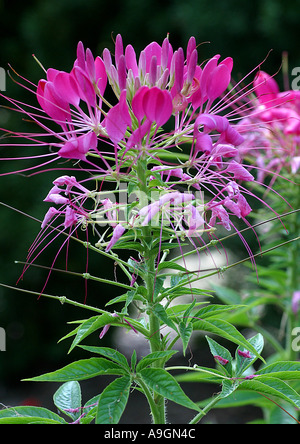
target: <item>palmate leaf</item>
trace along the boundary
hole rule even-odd
[[[115,380],[106,387],[100,396],[98,404],[97,412],[96,417],[96,424],[118,424],[119,421],[125,409],[128,399],[130,391],[131,379],[128,375]]]
[[[256,374],[257,375],[275,377],[284,380],[300,380],[300,362],[290,361],[280,361],[269,365],[257,371]]]
[[[186,322],[180,322],[178,326],[179,327],[179,331],[183,346],[183,354],[185,355],[186,350],[190,339],[193,332],[193,328],[191,323],[186,324]]]
[[[189,409],[200,411],[199,407],[185,394],[178,383],[173,376],[169,374],[166,370],[158,368],[145,368],[140,371],[140,374],[146,385],[160,395],[168,399]]]
[[[195,330],[201,330],[213,333],[238,345],[253,353],[253,354],[264,362],[263,358],[260,355],[252,344],[244,338],[244,336],[231,324],[225,321],[218,319],[211,318],[208,320],[201,320],[192,322],[193,328]]]
[[[128,362],[125,356],[121,353],[114,349],[108,347],[86,346],[78,346],[81,348],[91,353],[93,353],[98,354],[110,359],[115,362],[121,367],[130,372],[130,368],[128,364]]]
[[[101,375],[123,375],[127,372],[117,364],[106,359],[102,358],[88,358],[90,359],[85,359],[74,362],[58,370],[41,375],[36,377],[24,379],[24,381],[45,382],[64,382],[85,380]]]
[[[300,407],[300,395],[291,387],[285,382],[279,379],[274,377],[264,376],[260,376],[254,379],[245,381],[239,384],[238,390],[248,390],[257,392],[267,396],[276,397],[288,402],[294,406],[299,409]]]
[[[177,353],[177,351],[175,350],[168,350],[164,351],[160,351],[151,353],[141,359],[138,363],[136,367],[136,371],[137,373],[141,371],[142,369],[147,367],[155,362],[159,360],[164,360],[162,361],[167,362],[173,355]]]
[[[31,406],[21,406],[19,407],[14,407],[0,410],[0,424],[57,424],[68,424],[63,418],[49,410],[44,408]]]
[[[110,324],[116,321],[116,318],[109,314],[103,314],[99,316],[94,316],[88,319],[81,324],[76,330],[76,335],[73,341],[69,350],[69,353],[84,339],[94,332],[105,326]]]

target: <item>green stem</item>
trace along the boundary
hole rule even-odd
[[[147,267],[144,280],[145,286],[147,290],[148,311],[149,317],[149,331],[150,333],[149,340],[151,352],[162,351],[162,346],[160,334],[160,321],[153,311],[156,302],[155,297],[156,257],[152,247],[153,241],[151,230],[149,226],[142,227],[142,237],[141,241],[144,251],[144,260]],[[164,397],[154,392],[153,397],[154,405],[150,406],[155,424],[165,424],[165,401]],[[149,192],[147,184],[147,163],[145,157],[142,156],[137,165],[137,173],[140,191],[149,199]],[[163,368],[163,363],[158,360],[151,365],[156,368]]]
[[[139,378],[135,381],[139,384],[143,391],[146,397],[149,404],[154,424],[159,424],[161,419],[160,417],[160,413],[157,408],[157,406],[148,387],[144,382],[143,380]]]
[[[197,414],[190,422],[189,424],[195,424],[199,423],[202,418],[220,401],[222,397],[221,394],[217,396],[206,406],[206,407],[202,409],[202,411]]]

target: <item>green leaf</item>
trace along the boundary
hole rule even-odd
[[[131,381],[130,377],[125,376],[115,380],[106,387],[100,396],[97,410],[96,419],[96,424],[118,424],[119,421],[125,409],[128,399],[130,391]]]
[[[116,322],[116,318],[109,314],[104,314],[99,316],[95,316],[87,320],[81,324],[77,330],[77,333],[75,338],[70,348],[69,353],[85,338],[97,330],[113,322]]]
[[[105,357],[110,359],[118,364],[126,370],[130,371],[130,370],[126,357],[122,354],[116,350],[108,347],[85,346],[84,346],[78,346],[83,349],[92,353],[99,354]]]
[[[259,376],[251,380],[244,381],[239,385],[239,389],[247,390],[251,390],[268,396],[274,396],[284,400],[288,402],[293,405],[299,409],[300,407],[300,395],[291,387],[286,383],[276,378],[264,376]]]
[[[189,321],[189,315],[187,315],[191,306],[191,304],[179,304],[170,307],[165,310],[168,316],[177,318],[180,317],[184,320]],[[206,302],[197,302],[193,308],[196,308],[201,305],[206,304],[208,303]]]
[[[281,362],[277,362],[269,365],[257,371],[256,375],[270,376],[285,380],[296,380],[300,379],[300,362],[288,361],[283,361]]]
[[[168,350],[170,351],[165,351],[155,352],[151,353],[145,357],[141,359],[137,365],[136,370],[137,373],[141,371],[144,368],[159,360],[164,360],[164,362],[167,362],[173,355],[177,353],[177,351],[173,350]]]
[[[206,336],[206,339],[209,345],[210,349],[211,352],[214,357],[218,356],[228,361],[228,363],[224,365],[220,365],[221,370],[224,370],[227,376],[232,377],[232,357],[230,352],[224,347],[219,344],[214,340]]]
[[[180,265],[174,261],[165,261],[167,262],[163,262],[158,265],[158,271],[160,271],[163,269],[170,268],[168,269],[173,269],[184,272],[188,271],[186,269],[186,268]]]
[[[188,397],[183,391],[173,376],[163,369],[157,368],[146,368],[141,370],[140,374],[142,378],[147,385],[149,387],[157,393],[165,398],[166,398],[189,409],[200,411],[199,407],[191,400]]]
[[[59,410],[73,419],[73,421],[77,420],[80,417],[81,413],[82,400],[81,397],[81,389],[79,383],[76,381],[71,381],[62,385],[55,393],[53,397],[54,403]]]
[[[203,319],[208,318],[219,315],[226,312],[235,310],[239,309],[244,306],[238,305],[219,305],[215,304],[213,305],[209,305],[200,309],[194,316]]]
[[[136,350],[134,350],[131,357],[131,368],[132,372],[135,372],[135,370],[137,362],[137,357]]]
[[[123,375],[125,371],[118,365],[115,363],[102,358],[92,358],[76,361],[56,371],[44,374],[36,377],[24,379],[24,381],[47,382],[62,382],[77,381],[89,379],[101,375]]]
[[[239,383],[236,381],[224,380],[222,384],[221,400],[222,399],[226,398],[229,396],[237,389]]]
[[[21,406],[19,407],[14,407],[6,409],[0,410],[0,424],[32,424],[36,423],[53,424],[68,424],[63,418],[47,409],[39,407],[27,406]]]
[[[244,303],[239,293],[235,290],[213,284],[211,284],[211,286],[214,290],[215,291],[218,298],[223,302],[228,305],[234,305],[240,304]]]
[[[220,319],[210,319],[208,320],[202,320],[193,322],[193,326],[194,330],[201,330],[213,333],[238,345],[244,347],[264,362],[263,358],[259,354],[256,350],[243,336],[233,325],[227,322]]]
[[[238,352],[239,350],[243,352],[249,351],[243,347],[239,347],[236,352],[236,377],[242,376],[245,371],[251,366],[252,366],[257,359],[257,357],[255,356],[251,356],[251,358],[249,358],[241,357]],[[264,340],[263,335],[259,334],[247,340],[255,349],[259,355],[262,351],[264,346]]]
[[[193,327],[191,323],[187,324],[186,323],[185,321],[179,323],[179,331],[183,346],[183,352],[184,356],[191,336],[193,332]]]
[[[172,320],[167,314],[164,308],[161,304],[156,304],[153,308],[153,312],[159,319],[162,323],[167,325],[171,328],[175,330],[177,333],[177,328],[173,321]]]

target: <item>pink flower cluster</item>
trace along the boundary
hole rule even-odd
[[[284,169],[295,176],[300,167],[300,152],[299,148],[300,138],[300,91],[295,91],[291,90],[280,92],[279,87],[275,79],[263,71],[259,72],[254,81],[254,89],[256,96],[256,100],[253,105],[253,110],[238,125],[238,129],[244,137],[246,141],[240,147],[246,157],[250,155],[255,159],[256,166],[258,170],[258,181],[263,182],[267,171],[280,174],[281,170]]]
[[[156,188],[160,194],[160,199],[137,209],[135,216],[130,222],[118,220],[118,204],[106,199],[94,198],[92,209],[83,206],[91,195],[86,187],[77,181],[74,176],[64,176],[57,179],[45,200],[60,207],[51,206],[44,218],[42,228],[46,228],[53,218],[64,216],[64,229],[95,221],[97,217],[97,211],[104,213],[113,231],[111,239],[105,246],[109,252],[127,229],[138,229],[150,223],[155,214],[166,215],[166,205],[171,203],[167,217],[174,228],[184,232],[189,237],[214,229],[218,223],[229,231],[234,225],[232,217],[245,220],[252,210],[245,196],[253,194],[241,184],[255,179],[242,162],[239,148],[245,142],[239,131],[245,129],[246,121],[239,127],[233,126],[229,119],[232,115],[231,104],[221,100],[230,84],[234,61],[229,57],[222,60],[220,55],[216,55],[205,63],[199,64],[195,38],[190,38],[185,51],[181,48],[174,51],[167,36],[160,46],[156,41],[145,47],[138,56],[131,44],[124,47],[122,37],[118,35],[115,42],[114,61],[109,49],[104,49],[102,56],[95,56],[79,42],[77,49],[77,57],[70,73],[51,68],[46,71],[46,79],[42,79],[33,91],[41,108],[27,106],[9,98],[16,110],[25,113],[43,132],[35,134],[9,134],[16,137],[24,136],[32,147],[49,150],[46,155],[52,157],[51,163],[66,159],[66,170],[77,170],[79,165],[93,185],[113,180],[137,183],[136,168],[141,159],[147,159],[149,169],[148,184],[160,175],[160,184]],[[178,148],[186,152],[186,161],[174,163],[164,160],[164,153],[171,148],[176,155]],[[200,203],[190,192],[191,187],[205,196],[205,202]],[[106,92],[113,90],[115,103],[108,103]],[[265,102],[260,104],[266,114],[273,110]],[[251,118],[265,118],[264,112],[256,113]],[[177,186],[188,188],[186,192],[178,191]],[[59,126],[59,131],[53,130],[53,122]],[[34,158],[44,158],[40,151]],[[34,166],[23,171],[30,171],[39,167]],[[46,136],[51,136],[51,141],[47,144]]]

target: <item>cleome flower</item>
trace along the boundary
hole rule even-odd
[[[253,109],[242,121],[238,123],[238,130],[243,136],[245,140],[240,147],[244,157],[250,157],[258,171],[258,181],[263,182],[267,173],[268,172],[280,174],[283,168],[294,176],[300,168],[300,153],[299,149],[300,133],[300,92],[291,90],[280,92],[279,87],[275,79],[261,70],[254,80],[254,89],[256,98],[252,105]]]
[[[3,158],[2,162],[17,159],[29,160],[30,165],[21,171],[28,174],[57,169],[61,171],[61,159],[64,159],[65,174],[54,181],[44,201],[51,205],[45,213],[41,232],[30,250],[28,261],[32,263],[39,255],[36,249],[42,248],[42,239],[48,244],[61,233],[54,231],[53,224],[69,234],[63,245],[67,243],[70,236],[80,227],[87,233],[89,227],[100,240],[96,245],[110,253],[127,231],[135,239],[141,239],[144,227],[159,227],[167,230],[172,239],[181,237],[196,238],[205,245],[203,236],[206,232],[209,238],[217,236],[218,227],[236,230],[247,246],[234,221],[239,219],[251,226],[247,219],[252,210],[247,197],[256,197],[253,191],[247,188],[247,183],[255,180],[242,156],[249,143],[247,117],[254,123],[276,109],[268,107],[264,90],[262,103],[258,101],[258,108],[238,124],[239,114],[232,111],[232,105],[238,102],[239,96],[235,92],[232,104],[227,92],[231,79],[233,61],[230,57],[223,59],[217,54],[205,63],[199,64],[195,38],[190,37],[186,48],[173,49],[167,36],[162,43],[152,42],[137,55],[132,45],[124,47],[122,37],[118,35],[115,42],[114,58],[107,48],[97,58],[79,42],[75,62],[70,73],[49,68],[36,86],[21,85],[35,95],[38,106],[27,105],[5,96],[15,111],[25,114],[39,128],[37,133],[19,134],[4,130],[17,143],[3,144],[10,149],[24,149],[28,145],[38,150],[36,156]],[[119,204],[105,195],[105,186],[114,183],[116,191],[124,183],[139,196],[144,193],[144,200]],[[275,95],[279,107],[283,98],[272,84],[269,93]],[[103,234],[98,231],[103,219],[109,226]],[[79,170],[87,178],[78,181],[74,173]],[[114,95],[112,104],[105,97]],[[126,217],[119,216],[121,208]],[[242,98],[248,94],[243,90]]]

